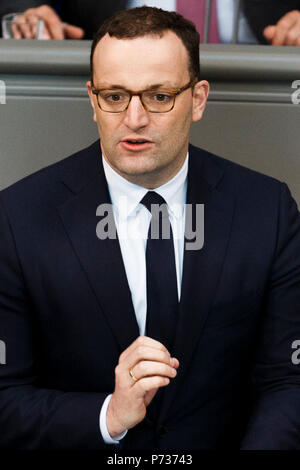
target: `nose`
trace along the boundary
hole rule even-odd
[[[127,109],[125,112],[124,123],[127,127],[133,130],[137,131],[137,130],[146,126],[149,124],[149,113],[145,109],[143,105],[139,96],[132,96],[131,100]]]

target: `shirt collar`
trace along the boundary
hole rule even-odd
[[[141,200],[149,190],[141,186],[133,184],[118,174],[107,162],[102,155],[103,166],[112,203],[117,212],[118,216],[122,219],[126,219],[131,216],[135,216],[141,208],[139,204]],[[189,154],[188,152],[184,162],[180,170],[173,178],[163,185],[154,190],[164,198],[168,206],[169,213],[178,219],[183,216],[184,205],[186,201],[188,164]]]

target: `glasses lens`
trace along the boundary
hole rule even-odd
[[[99,104],[102,110],[113,112],[118,112],[122,111],[126,108],[128,104],[130,99],[130,95],[126,91],[122,90],[101,90],[98,95]]]
[[[163,90],[158,90],[154,91],[147,91],[142,94],[142,100],[145,105],[149,111],[156,112],[166,112],[172,109],[174,102],[175,96]]]
[[[112,112],[120,112],[124,111],[127,107],[129,103],[130,99],[130,94],[124,90],[108,90],[99,90],[98,98],[99,104],[101,109],[105,111]],[[157,90],[155,91],[147,91],[142,93],[142,102],[149,112],[167,112],[171,110],[174,104],[175,95],[171,94],[164,90]]]

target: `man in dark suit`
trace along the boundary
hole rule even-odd
[[[46,2],[42,0],[14,0],[4,3],[0,9],[0,16],[15,11],[20,12],[24,11],[27,22],[37,17],[45,19],[45,38],[62,39],[66,38],[75,39],[92,39],[99,26],[99,24],[114,13],[131,5],[129,1],[125,0],[103,1],[87,0],[83,1],[65,0],[51,0]],[[300,45],[300,0],[294,0],[243,0],[242,5],[248,22],[260,43],[276,45]],[[25,37],[32,37],[29,28],[23,30]],[[218,7],[222,8],[222,3],[218,3]],[[25,18],[20,18],[21,23]],[[176,1],[174,3],[176,9]],[[161,6],[163,7],[163,0]]]
[[[20,181],[0,193],[0,338],[6,349],[6,360],[0,367],[0,447],[26,449],[177,449],[300,449],[300,369],[292,358],[294,340],[300,339],[300,219],[297,207],[286,185],[188,144],[191,123],[200,120],[204,112],[209,86],[205,80],[199,81],[199,35],[190,23],[172,13],[146,8],[124,11],[101,27],[92,45],[92,81],[86,84],[101,139],[83,150]],[[169,236],[153,239],[150,233],[155,215],[148,208],[149,197],[164,206],[163,220],[170,229]],[[189,207],[192,214],[194,237],[204,228],[204,246],[200,249],[188,235]],[[148,238],[120,235],[124,222],[134,234],[148,234]],[[198,211],[204,204],[204,227]],[[112,207],[113,217],[107,215]]]

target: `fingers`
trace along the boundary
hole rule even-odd
[[[82,38],[84,34],[84,30],[82,28],[72,25],[70,25],[66,23],[64,23],[64,27],[65,35],[67,38],[74,39],[80,39]]]
[[[35,15],[29,15],[25,17],[28,24],[28,29],[32,38],[36,38],[38,33],[38,24],[39,18]]]
[[[274,36],[272,40],[272,45],[278,46],[286,44],[285,43],[285,39],[290,27],[290,21],[285,19],[286,18],[282,18],[277,24],[276,29]]]
[[[272,42],[272,40],[275,34],[276,30],[276,26],[269,26],[265,28],[263,32],[264,37],[270,42]]]
[[[122,387],[127,387],[134,388],[136,399],[143,398],[146,406],[151,402],[149,393],[146,397],[146,393],[153,387],[156,393],[158,387],[169,385],[170,379],[176,377],[179,364],[178,359],[171,357],[169,352],[163,344],[151,338],[144,336],[140,336],[122,353],[119,359],[119,363],[115,370],[116,376],[116,383]],[[129,370],[133,374],[133,378],[130,374]],[[143,379],[156,379],[154,380],[145,380]]]
[[[286,36],[285,39],[285,45],[293,46],[297,45],[297,42],[300,37],[300,17],[298,22],[288,31]]]
[[[135,389],[139,392],[137,395],[143,397],[147,394],[146,393],[159,388],[167,386],[170,382],[170,379],[165,377],[156,376],[154,377],[145,377],[139,380],[135,385]]]
[[[123,367],[132,369],[135,365],[141,361],[145,360],[149,361],[153,361],[170,365],[171,363],[171,358],[169,353],[156,348],[151,347],[147,346],[141,346],[139,345],[130,353],[122,363]]]
[[[120,355],[118,364],[115,370],[116,384],[125,390],[128,387],[132,388],[145,378],[155,378],[155,383],[159,383],[156,387],[168,385],[170,379],[176,377],[179,364],[178,359],[171,357],[169,352],[163,344],[149,337],[144,336],[140,336]],[[138,398],[144,397],[147,390],[140,386],[135,388]],[[148,387],[150,382],[154,388],[153,382],[147,380],[144,384]],[[130,371],[137,380],[136,382],[129,372]],[[161,378],[168,379],[168,382],[161,380]]]
[[[11,25],[11,31],[14,39],[21,39],[22,37],[22,35],[17,24],[14,21]]]
[[[263,33],[267,40],[273,45],[281,46],[282,45],[288,45],[292,46],[296,45],[300,45],[300,11],[295,10],[288,13],[281,18],[275,26],[269,26],[265,29]]]
[[[39,17],[43,19],[47,28],[49,31],[51,39],[61,40],[65,38],[64,29],[64,25],[60,18],[52,8],[46,5],[42,5],[41,7],[36,8],[37,13]]]
[[[179,363],[178,359],[173,357],[172,359],[171,357],[171,366],[175,367],[177,369],[179,367]]]
[[[40,19],[44,19],[44,25],[42,39],[55,39],[60,40],[65,38],[65,28],[64,24],[54,10],[46,4],[39,7],[27,9],[23,14],[18,16],[12,26],[13,37],[16,39],[26,38],[24,39],[31,39],[37,37],[37,28],[36,24]],[[79,31],[73,33],[79,35]]]
[[[167,386],[172,378],[176,377],[177,373],[176,369],[179,367],[179,361],[175,358],[171,358],[170,354],[166,347],[161,343],[149,337],[144,336],[140,336],[120,355],[118,364],[115,369],[115,388],[110,401],[107,412],[107,427],[111,436],[116,435],[126,429],[129,429],[144,419],[146,412],[146,408],[151,402],[159,388]],[[137,381],[132,378],[129,373],[130,369]]]
[[[146,376],[153,376],[160,375],[171,378],[176,376],[176,370],[179,366],[179,360],[171,357],[169,352],[163,344],[151,338],[144,336],[140,336],[120,355],[118,367],[120,374],[128,380],[129,379],[132,386],[134,383],[130,377],[129,370],[131,370],[134,376],[138,379],[140,379]]]
[[[176,368],[175,368],[170,365],[163,363],[152,361],[139,361],[131,370],[135,378],[139,380],[146,377],[151,376],[162,376],[166,378],[171,378],[176,376],[177,374]],[[133,386],[135,384],[131,381]]]
[[[30,26],[27,22],[27,20],[25,14],[17,17],[12,25],[12,29],[13,35],[15,39],[19,39],[24,38],[29,39],[33,38],[33,36],[30,29]]]
[[[143,420],[146,414],[146,408],[153,398],[158,388],[166,386],[169,384],[169,379],[161,376],[144,378],[138,381],[135,388],[128,387],[128,388],[117,387],[112,395],[107,409],[106,422],[108,431],[111,437],[118,435],[124,431],[133,427]]]
[[[161,343],[149,337],[145,336],[140,336],[120,355],[119,362],[119,363],[127,360],[128,356],[132,354],[133,350],[134,351],[138,352],[135,350],[139,347],[149,347],[154,349],[158,349],[160,351],[165,352],[168,356],[170,359],[170,354],[165,346]]]

